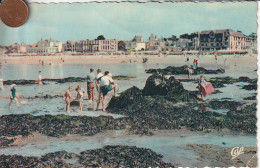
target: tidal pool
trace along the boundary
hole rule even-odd
[[[26,156],[41,156],[48,153],[58,151],[64,150],[68,152],[79,154],[80,152],[85,150],[101,148],[107,145],[120,145],[135,146],[139,147],[148,148],[158,153],[163,155],[163,159],[164,161],[173,163],[180,166],[202,166],[203,163],[196,158],[200,157],[194,152],[186,149],[186,145],[191,144],[211,144],[226,147],[237,147],[241,146],[246,147],[256,147],[256,135],[218,135],[215,133],[207,133],[207,134],[199,132],[183,131],[178,130],[176,131],[161,131],[157,132],[152,136],[126,135],[120,131],[109,131],[92,136],[83,137],[75,135],[75,138],[73,135],[68,138],[54,138],[46,137],[41,140],[37,139],[36,141],[32,140],[24,145],[9,147],[0,149],[0,154],[11,155],[16,154]]]

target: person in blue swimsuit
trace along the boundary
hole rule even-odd
[[[16,93],[16,86],[17,85],[13,84],[11,86],[10,94],[10,98],[9,109],[11,109],[11,104],[14,100],[17,106],[18,105],[18,101]]]

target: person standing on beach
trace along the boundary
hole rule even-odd
[[[205,95],[207,83],[206,80],[205,80],[203,75],[200,76],[199,85],[199,94],[201,95],[201,99],[204,100],[206,100],[206,93]]]
[[[18,101],[18,97],[16,93],[16,85],[14,84],[11,85],[10,95],[9,110],[11,109],[11,104],[14,100],[16,104],[18,106],[19,105]]]
[[[105,73],[103,77],[101,78],[100,83],[100,90],[98,99],[97,104],[96,111],[98,111],[98,108],[101,100],[102,98],[102,110],[105,111],[106,111],[105,108],[105,102],[106,96],[108,93],[109,92],[114,89],[114,95],[115,97],[116,87],[115,83],[111,77],[111,74],[110,76],[109,71],[105,71]]]
[[[76,90],[78,87],[83,94],[83,98],[85,95],[85,90],[80,86],[82,85],[77,85]]]
[[[193,73],[192,67],[191,69],[192,65],[191,67],[187,67],[188,75],[189,80],[192,75]]]
[[[65,111],[68,112],[69,112],[70,108],[70,99],[75,100],[75,99],[71,97],[71,91],[74,89],[71,87],[69,87],[67,91],[65,93],[65,98],[66,106]]]
[[[90,68],[90,74],[87,75],[87,85],[88,99],[94,101],[94,83],[96,79],[95,75],[94,74],[94,69],[92,68]]]
[[[98,90],[98,94],[100,91],[100,81],[102,76],[103,78],[103,74],[100,72],[102,72],[101,69],[98,69],[97,72],[96,81],[95,81],[97,92]]]
[[[197,67],[196,59],[194,59],[193,64],[194,69],[198,68]]]

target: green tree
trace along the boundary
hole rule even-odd
[[[95,40],[105,40],[105,37],[103,35],[99,35]]]
[[[119,41],[118,44],[118,50],[123,51],[125,51],[126,47],[125,45],[126,45],[124,41]]]

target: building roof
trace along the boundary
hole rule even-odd
[[[143,36],[137,35],[131,40],[134,42],[144,42],[143,38],[141,37]]]
[[[216,33],[214,34],[229,32],[231,36],[242,37],[246,37],[240,32],[235,32],[234,30],[230,29],[221,29],[217,30],[209,30],[201,31],[200,34],[208,34],[212,32]]]

